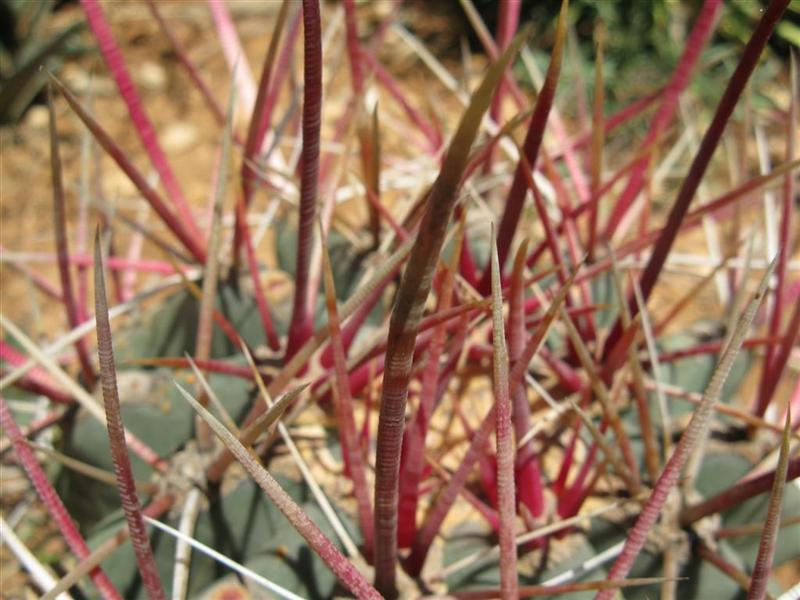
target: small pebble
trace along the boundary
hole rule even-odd
[[[136,72],[136,79],[138,83],[143,89],[154,92],[162,91],[167,86],[167,73],[164,67],[155,62],[149,61],[144,61],[138,68]]]
[[[102,71],[89,71],[72,64],[66,64],[58,75],[71,91],[79,96],[83,96],[91,91],[92,95],[96,97],[114,95],[118,95],[116,85],[110,75]]]
[[[103,188],[106,194],[111,197],[126,198],[134,198],[138,196],[137,188],[123,172],[116,168],[104,170],[103,181]]]
[[[84,93],[88,90],[91,79],[92,79],[86,70],[77,68],[65,68],[62,73],[61,76],[66,85],[75,93]]]
[[[47,107],[43,105],[35,105],[30,107],[25,116],[25,126],[36,130],[45,129],[48,127],[49,116]]]
[[[160,137],[163,145],[166,151],[174,153],[180,153],[189,149],[197,142],[198,134],[196,126],[188,122],[176,122],[167,126]]]

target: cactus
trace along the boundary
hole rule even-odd
[[[798,87],[792,59],[788,95],[766,108],[751,106],[745,91],[789,0],[772,0],[728,64],[733,66],[706,119],[677,113],[704,69],[703,53],[725,8],[720,0],[706,0],[693,17],[683,52],[661,90],[611,113],[606,106],[604,48],[610,33],[598,28],[591,115],[569,105],[569,2],[562,2],[544,77],[533,95],[526,81],[537,79],[531,26],[520,27],[520,3],[504,0],[498,6],[496,41],[469,0],[461,2],[490,62],[476,84],[460,84],[391,11],[367,37],[362,4],[283,1],[276,16],[258,82],[253,77],[225,1],[209,0],[209,10],[232,75],[226,106],[154,0],[145,0],[149,13],[221,132],[206,214],[193,205],[175,174],[99,1],[82,0],[81,7],[158,182],[133,160],[127,147],[68,85],[50,73],[49,120],[57,286],[11,257],[66,318],[70,330],[43,347],[7,315],[1,315],[3,451],[11,447],[73,554],[53,560],[58,576],[31,576],[48,598],[73,591],[87,597],[213,597],[219,594],[314,598],[502,597],[763,598],[787,594],[772,568],[800,558],[800,459],[796,453],[800,393],[790,360],[800,325],[798,282],[792,278]],[[94,257],[86,253],[86,231],[70,232],[58,121],[70,113],[130,180],[152,217],[140,223],[86,198],[83,220],[98,218]],[[457,120],[424,110],[380,60],[380,46],[390,37],[409,46],[463,108]],[[747,168],[729,178],[710,177],[732,125],[763,113],[787,133],[785,148],[766,148],[762,124],[755,126],[760,171],[753,168],[747,128],[731,162]],[[677,252],[678,239],[703,226],[714,254],[708,258]],[[345,106],[335,109],[323,89],[339,68],[352,81]],[[713,285],[720,300],[697,320],[685,315]],[[695,276],[686,290],[674,285],[674,269]],[[39,406],[45,397],[46,415],[26,423],[27,407]],[[302,46],[302,78],[291,74],[296,46]],[[27,568],[41,575],[36,555],[18,553]],[[88,272],[94,272],[94,303],[87,302]],[[134,239],[125,255],[119,240]]]

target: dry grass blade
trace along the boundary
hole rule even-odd
[[[357,598],[380,599],[380,595],[317,526],[260,463],[253,451],[246,448],[209,412],[187,392],[178,386],[179,391],[190,404],[225,444],[254,480],[264,491],[309,545],[329,567],[337,577]]]
[[[199,513],[202,494],[198,488],[193,487],[186,496],[182,509],[180,523],[180,535],[177,539],[175,551],[174,566],[172,586],[172,600],[183,600],[186,596],[188,587],[191,558],[191,550],[193,546],[190,541]],[[145,519],[151,524],[160,522],[156,520]]]
[[[758,552],[747,596],[748,600],[763,600],[766,595],[779,529],[783,491],[786,483],[790,453],[791,415],[791,410],[787,409],[785,426],[781,442],[779,456],[767,512],[766,520],[761,534]]]
[[[53,189],[53,215],[58,267],[61,284],[63,303],[70,329],[79,326],[78,306],[76,303],[69,266],[69,255],[66,226],[65,201],[61,161],[55,114],[53,103],[52,85],[48,85],[47,102],[49,118],[51,172]],[[75,341],[75,347],[81,367],[85,385],[91,390],[96,380],[94,371],[84,337]]]
[[[524,155],[531,167],[536,166],[536,161],[543,139],[548,116],[552,107],[561,67],[567,24],[568,0],[563,0],[561,6],[555,38],[545,82],[537,98],[536,105],[523,146]],[[521,161],[517,167],[501,221],[498,228],[498,250],[501,268],[505,265],[511,243],[519,221],[527,188],[527,182],[524,176],[524,166]],[[486,269],[479,290],[488,291],[490,284],[490,269]]]
[[[344,547],[347,554],[352,557],[360,557],[358,549],[331,504],[321,487],[311,472],[284,423],[278,421],[276,428],[283,440],[290,454],[315,500]],[[268,408],[267,415],[274,406],[268,391],[262,380],[257,378],[256,383],[264,403]],[[243,352],[251,368],[255,374],[256,366],[250,352],[243,346]],[[266,445],[262,444],[259,448],[261,453],[265,452]],[[268,435],[266,443],[270,441],[272,436]]]
[[[203,278],[202,295],[199,303],[197,332],[194,352],[195,358],[202,361],[210,359],[213,333],[213,321],[220,269],[219,251],[221,246],[223,209],[228,177],[228,170],[230,162],[233,110],[236,94],[236,86],[232,84],[219,158],[219,165],[216,177],[216,187],[209,235],[207,260],[203,268]],[[212,437],[207,425],[198,417],[196,422],[198,446],[203,450],[210,450],[212,446]],[[207,407],[208,399],[202,389],[198,387],[200,402]]]
[[[112,486],[116,486],[116,478],[114,473],[81,461],[43,445],[25,439],[25,443],[31,448],[58,462],[67,468],[82,474],[95,480]],[[137,491],[148,494],[154,494],[158,492],[158,487],[150,481],[135,481]]]
[[[161,599],[165,598],[158,571],[152,552],[135,487],[130,461],[125,443],[125,435],[121,415],[113,353],[102,259],[100,249],[100,238],[98,229],[95,239],[95,307],[101,380],[111,452],[117,478],[117,485],[143,583],[149,597],[153,599]]]
[[[491,257],[492,291],[493,375],[496,408],[497,501],[500,520],[500,566],[501,598],[508,600],[514,600],[518,595],[517,548],[515,541],[516,507],[514,469],[515,457],[511,417],[512,410],[509,389],[509,361],[505,337],[505,326],[503,312],[502,286],[496,242],[492,234],[493,244]]]
[[[643,298],[647,301],[656,284],[677,236],[685,222],[688,210],[722,136],[723,132],[771,34],[789,3],[789,0],[772,0],[748,42],[721,98],[714,115],[673,204],[665,226],[654,247],[640,280]],[[623,342],[621,325],[618,321],[608,338],[604,350],[604,357],[612,356],[614,347]],[[619,365],[609,362],[606,369],[609,373]],[[636,311],[636,302],[629,302],[634,315]]]
[[[397,294],[397,299],[391,316],[380,410],[377,444],[375,502],[376,586],[386,596],[393,599],[396,595],[395,572],[397,545],[398,478],[405,408],[415,340],[434,272],[457,197],[457,192],[470,150],[493,94],[511,58],[523,43],[525,37],[519,36],[497,62],[492,65],[463,115],[449,148],[440,173],[431,190],[425,213]]]
[[[231,431],[238,434],[238,427],[224,405],[208,382],[207,376],[203,374],[196,361],[191,358],[187,353],[185,356],[187,362],[201,386],[204,394],[214,406],[217,410],[226,427]],[[248,368],[247,373],[253,374]]]
[[[372,560],[373,550],[373,513],[366,476],[366,472],[357,433],[355,419],[353,412],[353,401],[350,391],[346,360],[342,339],[336,299],[335,283],[327,245],[320,225],[322,244],[322,262],[327,311],[335,368],[335,385],[333,389],[334,406],[338,424],[342,450],[346,471],[353,483],[360,524],[364,541],[364,553],[368,560]]]
[[[4,518],[0,517],[0,539],[12,553],[23,567],[30,575],[35,584],[42,590],[47,590],[51,589],[57,584],[51,570],[43,565],[39,560],[25,545],[14,532],[12,527],[8,524]],[[66,593],[61,593],[56,596],[56,600],[72,600],[72,596]]]
[[[159,195],[149,184],[146,179],[130,160],[127,154],[87,111],[83,108],[78,100],[58,79],[50,74],[50,79],[79,118],[90,131],[96,140],[124,172],[157,214],[189,252],[199,263],[205,263],[205,250],[199,240],[187,230],[183,223],[166,205]]]
[[[253,113],[248,130],[241,170],[241,175],[245,212],[250,202],[255,181],[255,173],[252,165],[263,141],[259,133],[265,126],[264,122],[271,116],[267,100],[271,87],[272,74],[278,47],[290,4],[287,0],[284,0],[278,12],[260,77]],[[237,252],[238,247],[234,246],[234,256]],[[238,226],[244,226],[243,220]]]
[[[650,496],[625,542],[623,550],[609,573],[608,578],[613,579],[624,577],[630,570],[636,558],[644,545],[646,537],[658,518],[672,489],[677,482],[686,463],[698,442],[703,436],[708,427],[713,410],[744,339],[766,293],[771,276],[777,262],[773,260],[763,277],[754,296],[741,316],[727,346],[719,360],[704,394],[703,400],[693,414],[688,426],[662,472]],[[612,600],[613,591],[599,593],[596,600]]]
[[[576,404],[572,404],[574,410],[590,431],[594,440],[602,450],[620,477],[624,480],[629,492],[633,497],[641,491],[641,482],[638,475],[638,465],[636,465],[630,439],[622,423],[611,395],[600,377],[590,356],[589,351],[566,310],[562,307],[561,311],[562,319],[567,328],[568,335],[578,355],[579,360],[589,378],[591,387],[600,401],[606,419],[611,426],[624,459],[624,462],[608,442],[602,432],[596,428],[586,413]]]
[[[89,25],[97,40],[99,48],[116,83],[121,97],[125,101],[131,120],[135,124],[135,129],[152,163],[172,200],[183,223],[194,240],[200,240],[200,232],[176,178],[159,144],[156,132],[145,112],[120,50],[114,39],[110,26],[97,0],[81,0]]]

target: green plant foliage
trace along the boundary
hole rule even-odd
[[[604,75],[607,107],[613,111],[634,97],[639,97],[665,83],[665,77],[674,67],[682,48],[678,40],[684,39],[687,28],[694,20],[702,3],[689,0],[649,0],[644,2],[572,0],[570,4],[570,23],[575,34],[571,41],[578,43],[565,66],[571,82],[582,77],[591,98],[593,83],[595,42],[594,33],[599,22],[607,28],[604,56]],[[716,32],[707,51],[705,78],[691,87],[701,100],[700,105],[712,105],[731,73],[735,60],[736,49],[746,42],[767,4],[767,0],[734,0],[726,2]],[[755,75],[753,88],[759,102],[768,103],[769,99],[762,94],[763,85],[772,82],[781,62],[788,60],[789,50],[800,41],[800,7],[795,3],[790,5],[770,44],[771,50],[759,71]],[[538,24],[543,38],[553,34],[544,24],[552,24],[561,3],[522,0],[521,20]],[[475,4],[490,30],[495,31],[498,5],[492,0],[474,0]],[[528,72],[520,60],[514,70],[518,80],[530,83]],[[549,60],[546,51],[533,51],[540,70],[544,71]],[[567,114],[574,116],[575,103],[569,102],[563,107]]]

